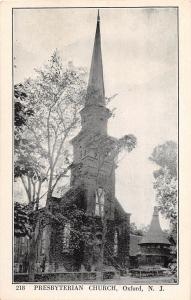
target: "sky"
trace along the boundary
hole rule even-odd
[[[108,126],[108,132],[111,136],[120,137],[126,134],[134,134],[137,139],[137,147],[132,152],[127,154],[120,162],[116,171],[116,196],[126,211],[132,214],[130,219],[138,225],[149,224],[153,211],[153,206],[156,205],[153,187],[153,171],[158,167],[148,159],[154,147],[169,140],[177,141],[177,103],[178,99],[177,34],[177,13],[175,8],[131,8],[119,9],[108,8],[100,10],[103,66],[105,89],[107,97],[118,94],[110,104],[110,108],[116,108],[115,118],[110,119]],[[16,68],[14,72],[14,79],[15,83],[21,82],[26,78],[35,76],[34,68],[39,68],[49,59],[54,50],[58,49],[64,63],[72,61],[75,66],[85,67],[89,70],[91,61],[97,14],[97,9],[82,8],[78,9],[60,8],[62,9],[20,9],[14,10],[13,22],[14,26],[13,45]],[[161,227],[167,229],[168,223],[160,215]]]

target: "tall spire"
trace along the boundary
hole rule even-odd
[[[86,100],[86,105],[105,105],[105,93],[104,89],[103,70],[102,60],[101,45],[100,24],[100,18],[99,11],[98,9],[97,22],[96,31],[95,36],[93,52],[90,71],[89,78]]]

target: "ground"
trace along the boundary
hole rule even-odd
[[[110,283],[115,284],[130,285],[134,285],[134,284],[138,285],[147,284],[145,285],[156,284],[176,284],[176,283],[173,276],[166,276],[154,277],[138,278],[128,275],[126,276],[122,276],[118,279],[111,279],[105,280],[101,282],[94,281],[94,283],[106,284]]]
[[[119,284],[161,284],[174,283],[174,280],[172,276],[161,277],[153,277],[139,278],[128,276],[124,276],[126,277],[121,277],[119,280]]]

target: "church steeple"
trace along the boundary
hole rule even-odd
[[[100,24],[100,20],[99,9],[98,11],[97,20],[96,31],[95,35],[93,51],[91,65],[88,84],[86,100],[86,105],[100,105],[104,106],[105,104],[105,92],[104,88],[103,69],[102,60],[101,43]]]
[[[111,114],[110,110],[106,107],[103,74],[100,28],[100,17],[98,11],[95,37],[92,58],[88,84],[84,108],[80,111],[81,119],[81,129],[77,136],[72,139],[73,149],[73,158],[74,166],[71,170],[71,186],[83,186],[86,191],[87,198],[87,212],[93,215],[97,213],[96,206],[97,200],[95,192],[98,187],[98,184],[102,192],[102,200],[107,202],[106,206],[111,208],[108,210],[108,216],[113,218],[113,204],[115,196],[115,168],[113,168],[114,161],[112,157],[110,158],[100,166],[100,152],[98,148],[99,141],[108,141],[113,138],[109,137],[107,133],[107,124]],[[80,170],[78,166],[80,163]]]
[[[80,111],[81,119],[81,126],[82,124],[81,134],[85,131],[97,133],[102,134],[107,134],[107,122],[111,115],[111,113],[107,107],[106,109],[104,84],[103,71],[102,57],[101,46],[100,21],[100,16],[98,10],[96,29],[92,58],[90,71],[84,108]]]

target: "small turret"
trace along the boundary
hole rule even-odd
[[[168,240],[165,235],[160,226],[159,220],[159,216],[158,209],[155,205],[153,215],[150,227],[148,231],[142,239],[140,243],[141,244],[161,244],[170,245],[169,241]]]
[[[164,267],[168,265],[170,253],[170,243],[162,230],[160,226],[158,208],[154,206],[154,210],[152,220],[148,232],[144,235],[139,244],[141,249],[141,252],[139,258],[139,264],[142,265],[160,265]]]

